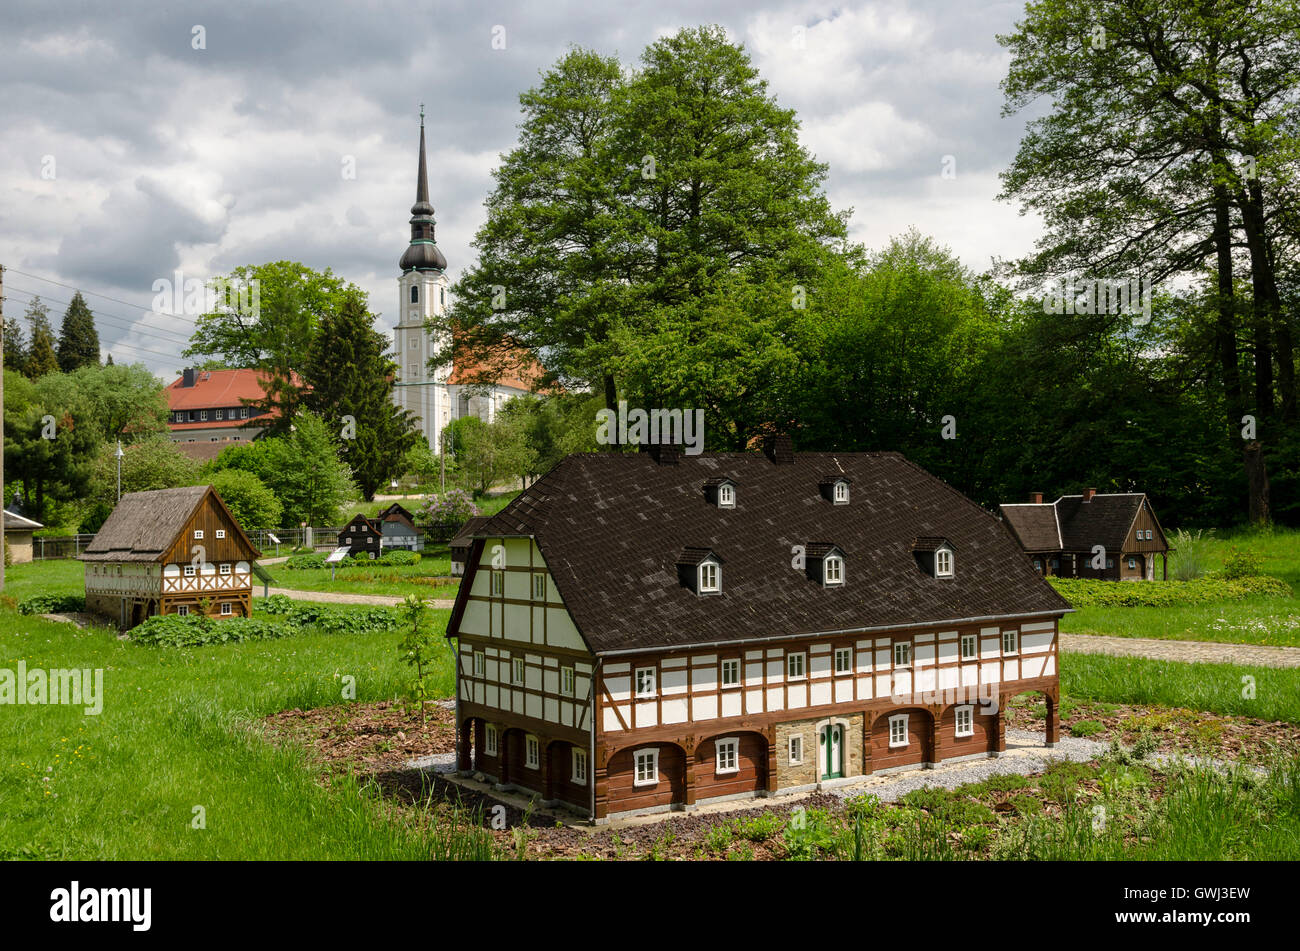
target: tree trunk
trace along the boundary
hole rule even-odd
[[[1270,520],[1269,480],[1262,445],[1259,441],[1253,441],[1245,447],[1244,453],[1249,492],[1249,519],[1251,526],[1265,526]]]
[[[1290,336],[1283,325],[1281,308],[1263,211],[1262,192],[1257,181],[1252,181],[1238,198],[1251,264],[1254,318],[1253,323],[1254,345],[1256,353],[1256,404],[1261,420],[1272,417],[1274,410],[1273,385],[1273,359],[1278,359],[1278,383],[1281,390],[1284,418],[1293,418],[1295,413],[1295,388],[1293,359],[1290,353],[1283,354],[1274,352],[1275,336],[1279,341]]]
[[[1215,226],[1214,238],[1217,262],[1217,307],[1218,313],[1215,334],[1226,407],[1229,415],[1228,431],[1235,437],[1244,411],[1242,385],[1237,348],[1237,322],[1233,281],[1232,238],[1229,196],[1225,185],[1216,185],[1214,190]]]
[[[617,388],[613,376],[607,374],[604,379],[604,388],[606,409],[614,413],[617,421],[610,428],[608,451],[618,451],[618,432],[617,415],[618,411]]]

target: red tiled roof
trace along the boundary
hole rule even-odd
[[[244,405],[247,400],[261,400],[266,395],[263,383],[267,375],[264,371],[253,369],[227,369],[207,371],[196,371],[194,387],[182,387],[183,377],[170,384],[166,389],[170,411],[234,407]],[[302,381],[295,372],[291,378],[294,386],[302,386]]]
[[[477,359],[466,353],[462,359],[458,359],[448,380],[449,384],[491,383],[528,392],[536,391],[545,374],[544,368],[528,350],[518,346],[510,354],[494,354],[483,359]]]

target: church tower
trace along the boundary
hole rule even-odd
[[[411,236],[409,245],[400,260],[398,324],[393,332],[398,373],[394,396],[396,404],[420,419],[419,425],[434,453],[439,453],[441,431],[452,419],[452,411],[447,384],[449,369],[444,367],[431,374],[426,363],[439,342],[425,328],[425,319],[443,315],[447,306],[448,280],[445,273],[447,262],[435,242],[434,207],[430,204],[425,146],[424,113],[422,106],[416,200],[411,209]]]

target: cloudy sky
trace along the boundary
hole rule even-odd
[[[287,258],[332,270],[366,289],[385,326],[395,321],[396,263],[408,240],[421,101],[427,105],[432,200],[437,210],[438,240],[454,278],[469,261],[498,156],[515,143],[519,96],[571,45],[590,47],[633,64],[648,43],[683,26],[717,22],[746,47],[779,102],[798,111],[804,144],[830,166],[827,192],[835,208],[852,207],[851,237],[873,248],[912,225],[947,245],[973,269],[1029,251],[1039,226],[998,200],[998,174],[1012,158],[1026,117],[1002,118],[1000,89],[1008,59],[994,37],[1012,27],[1024,3],[987,0],[901,0],[838,4],[768,0],[629,2],[358,2],[174,4],[117,0],[110,4],[6,0],[0,53],[0,263],[5,265],[5,314],[21,314],[34,292],[49,304],[56,328],[74,287],[87,292],[104,346],[119,363],[142,361],[161,376],[176,374],[193,319],[150,314],[154,282],[176,273],[201,280],[239,265]],[[940,175],[948,155],[956,177]]]

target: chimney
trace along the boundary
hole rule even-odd
[[[195,369],[191,367],[183,369],[181,386],[184,388],[192,388],[195,384]]]
[[[1096,488],[1085,488],[1083,495],[1083,501],[1086,502],[1090,501],[1096,494]]]
[[[680,447],[674,443],[642,443],[639,447],[639,452],[648,453],[658,465],[678,465]]]
[[[1043,492],[1029,492],[1029,502],[1032,504],[1043,504]]]
[[[794,454],[791,437],[787,434],[778,434],[765,440],[764,452],[774,465],[788,465],[794,463]]]

